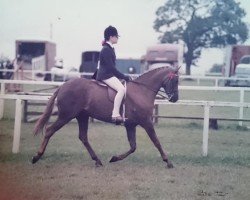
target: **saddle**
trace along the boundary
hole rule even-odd
[[[106,87],[107,88],[108,98],[113,104],[114,102],[114,100],[117,92],[106,84],[102,82],[95,80],[90,80],[96,83],[98,85],[102,87]],[[127,118],[125,116],[125,107],[124,98],[121,104],[120,111],[120,112],[123,119],[123,121],[124,123]],[[115,123],[116,125],[120,125],[122,123]],[[126,82],[124,81],[122,83],[124,86]]]
[[[114,102],[114,98],[115,98],[117,92],[113,89],[103,82],[95,80],[90,80],[92,81],[96,83],[96,84],[100,86],[108,88],[107,89],[108,95],[108,99],[112,102]],[[122,84],[125,85],[126,81],[122,81]],[[122,103],[123,104],[124,102],[124,98]]]

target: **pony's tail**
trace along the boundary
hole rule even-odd
[[[45,125],[48,121],[51,115],[54,105],[55,100],[58,94],[60,88],[58,88],[54,93],[50,99],[49,100],[47,104],[47,106],[45,110],[37,122],[36,121],[35,127],[33,131],[33,134],[36,135],[43,129]]]

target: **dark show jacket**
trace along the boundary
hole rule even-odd
[[[126,80],[128,79],[127,76],[126,76],[117,70],[115,66],[116,62],[116,56],[114,50],[108,43],[104,43],[103,46],[102,50],[101,50],[99,59],[100,61],[99,70],[98,68],[96,80],[100,81],[103,80],[108,79],[114,76],[120,79],[124,79]]]

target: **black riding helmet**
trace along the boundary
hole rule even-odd
[[[112,26],[109,26],[105,29],[104,34],[104,38],[107,42],[109,40],[110,36],[115,36],[119,37],[118,32],[116,28]]]

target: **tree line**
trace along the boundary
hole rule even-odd
[[[246,15],[245,10],[241,7],[240,3],[233,0],[167,0],[165,4],[157,9],[156,14],[156,19],[154,22],[153,28],[160,33],[159,39],[161,43],[178,43],[180,40],[184,42],[186,49],[187,49],[184,54],[184,58],[186,65],[186,74],[191,75],[191,66],[194,65],[201,54],[201,50],[205,48],[222,47],[227,45],[242,44],[248,39],[249,30],[247,24],[243,19]]]

